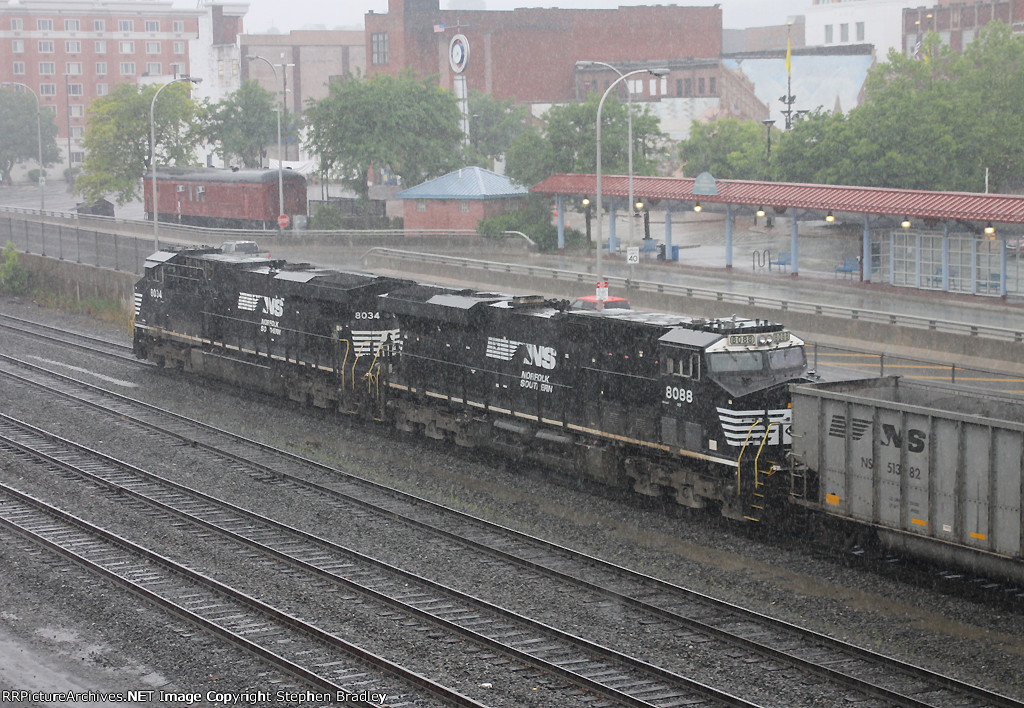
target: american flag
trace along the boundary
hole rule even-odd
[[[913,53],[913,57],[916,61],[921,59],[920,52],[921,44],[921,40],[918,40],[914,46]]]

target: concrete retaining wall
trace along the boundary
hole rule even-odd
[[[33,274],[35,284],[57,293],[62,296],[78,301],[89,298],[97,298],[118,301],[126,312],[131,312],[134,306],[134,285],[138,279],[138,275],[30,254],[19,253],[19,263]]]

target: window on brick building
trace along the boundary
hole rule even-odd
[[[44,83],[40,85],[40,89],[39,93],[43,96],[56,96],[56,84],[52,83]]]
[[[371,63],[375,65],[383,65],[388,64],[389,60],[388,37],[388,33],[371,33]]]
[[[106,41],[95,41],[95,53],[100,54],[106,54]]]
[[[69,113],[69,117],[74,118],[80,118],[84,116],[84,106],[81,104],[70,104],[68,107]]]
[[[118,20],[118,31],[123,32],[134,32],[134,21],[130,20]]]
[[[42,31],[53,31],[53,19],[37,19],[37,30]]]
[[[119,52],[122,54],[135,54],[135,45],[134,41],[120,41],[119,44]]]
[[[150,62],[146,64],[146,74],[153,76],[158,76],[162,74],[162,64],[159,62]]]
[[[23,31],[23,18],[11,18],[11,31]]]
[[[709,77],[709,93],[712,95],[717,95],[717,86],[716,77]]]
[[[39,53],[43,53],[47,54],[54,53],[54,42],[50,40],[40,40],[38,43],[38,49]]]
[[[83,64],[80,62],[66,62],[65,67],[65,75],[81,75],[83,72]]]
[[[64,27],[65,31],[75,32],[80,30],[80,20],[74,19],[64,19]]]
[[[170,66],[171,73],[175,76],[183,76],[188,74],[185,63],[172,63]]]
[[[82,163],[84,160],[84,151],[73,151],[70,153],[71,157],[71,161],[73,164]]]
[[[145,32],[160,32],[160,20],[145,20]]]
[[[98,32],[105,32],[105,20],[101,19],[97,19],[93,21],[93,31]]]
[[[705,78],[701,76],[698,80],[698,95],[705,95]]]
[[[12,40],[12,52],[16,54],[24,53],[24,40]]]
[[[79,83],[68,83],[67,86],[67,94],[70,96],[83,96],[83,84]]]
[[[157,41],[146,41],[145,44],[145,50],[147,54],[161,54],[161,42]]]
[[[70,40],[65,42],[65,49],[66,53],[71,54],[77,54],[81,53],[82,49],[81,41],[74,40]]]
[[[172,22],[172,31],[176,33],[184,33],[184,21],[180,20],[176,20]]]
[[[135,67],[135,62],[121,62],[120,65],[120,74],[124,76],[132,76],[136,74]]]
[[[181,41],[174,41],[173,44],[173,53],[176,55],[183,55],[185,52],[185,42]]]
[[[96,75],[102,76],[107,74],[107,62],[97,62],[95,66],[95,71]]]
[[[56,75],[55,62],[39,62],[39,75]]]
[[[108,94],[108,84],[104,83],[97,83],[96,86],[96,96],[103,96]]]
[[[18,75],[25,75],[25,62],[17,61],[12,63],[12,70],[13,74]]]
[[[84,131],[84,126],[70,126],[70,137],[73,139],[79,140],[83,137]]]

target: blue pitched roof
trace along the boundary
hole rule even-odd
[[[509,178],[479,167],[474,166],[460,169],[399,192],[395,198],[408,199],[486,199],[525,196],[529,191],[527,187],[514,184]]]

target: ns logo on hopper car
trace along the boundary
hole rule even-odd
[[[923,430],[911,428],[907,429],[905,433],[892,424],[882,423],[880,429],[879,444],[884,447],[906,448],[908,452],[915,453],[924,452],[928,434]],[[851,418],[850,423],[851,439],[855,441],[862,439],[867,432],[871,429],[872,421],[867,419]],[[834,414],[831,420],[829,430],[829,436],[843,438],[846,434],[846,415]]]

